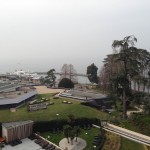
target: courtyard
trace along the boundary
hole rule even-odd
[[[22,143],[13,147],[10,145],[4,145],[6,146],[2,149],[4,150],[44,150],[40,147],[42,146],[40,146],[33,141],[27,138],[22,140],[21,139]]]

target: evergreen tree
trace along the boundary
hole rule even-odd
[[[94,83],[98,83],[97,71],[98,69],[95,65],[94,63],[90,65],[87,67],[87,74],[88,78],[90,81],[90,82]]]

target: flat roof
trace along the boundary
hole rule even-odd
[[[0,105],[4,105],[13,104],[17,104],[37,94],[38,94],[37,91],[32,91],[27,93],[26,93],[16,98],[12,98],[6,99],[7,98],[1,99],[0,100]]]
[[[17,126],[25,125],[26,124],[33,123],[33,121],[31,120],[26,120],[28,121],[24,121],[14,122],[2,123],[2,126],[6,128],[13,128]]]
[[[1,149],[5,150],[43,150],[45,149],[41,149],[43,148],[37,144],[33,141],[27,138],[22,140],[21,139],[22,143],[15,146],[8,145],[4,145],[6,146]]]

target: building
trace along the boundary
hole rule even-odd
[[[46,109],[47,107],[46,102],[41,102],[43,103],[32,104],[28,104],[28,105],[27,108],[28,106],[28,111],[34,111],[42,109]]]
[[[2,135],[6,140],[7,144],[8,143],[17,139],[19,139],[20,140],[25,138],[31,135],[33,131],[33,121],[29,120],[27,121],[14,122],[6,123],[2,123]]]
[[[35,90],[31,90],[33,91],[23,92],[24,91],[19,91],[19,93],[8,93],[9,95],[6,97],[2,97],[1,95],[0,100],[0,108],[15,108],[23,104],[24,103],[25,103],[33,99],[34,99],[37,94],[37,91]],[[9,94],[12,94],[12,95],[11,95]]]
[[[33,89],[34,88],[29,86],[23,85],[10,83],[4,82],[0,82],[0,108],[15,108],[26,102],[31,100],[35,98],[37,94],[37,92],[35,88]]]

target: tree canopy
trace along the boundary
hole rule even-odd
[[[107,55],[107,58],[105,58],[104,65],[103,69],[101,70],[102,72],[100,73],[101,77],[100,76],[100,81],[106,81],[105,86],[109,84],[109,89],[110,91],[118,93],[119,96],[122,97],[123,103],[123,113],[125,117],[126,115],[126,110],[127,102],[130,100],[132,93],[131,94],[132,89],[131,85],[132,86],[134,81],[139,82],[139,80],[141,81],[143,85],[146,84],[148,76],[148,72],[150,64],[150,54],[147,50],[135,48],[135,42],[137,42],[137,39],[133,36],[127,36],[123,40],[117,41],[119,40],[114,40],[112,45],[114,52],[113,54]]]
[[[52,87],[53,86],[55,86],[55,83],[56,77],[54,73],[55,71],[55,69],[51,69],[47,72],[47,76],[45,78],[41,78],[41,82],[45,84],[47,84]]]
[[[67,78],[64,78],[59,82],[58,87],[70,88],[74,88],[74,84],[71,80]]]
[[[94,83],[98,83],[97,70],[99,69],[97,67],[94,63],[90,65],[87,67],[87,74],[88,78],[90,81],[90,82]]]

